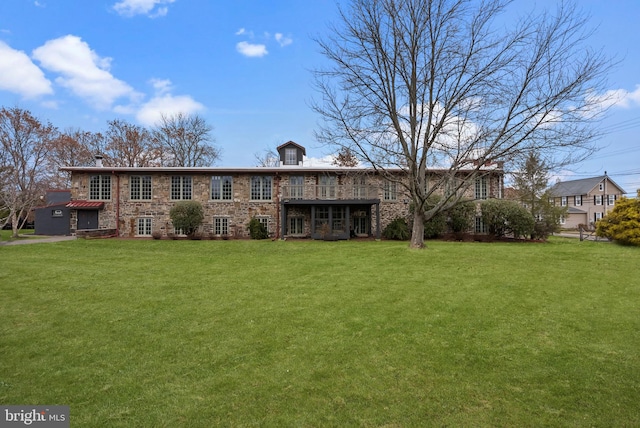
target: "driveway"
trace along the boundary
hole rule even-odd
[[[45,236],[27,235],[23,235],[26,239],[15,240],[11,241],[0,241],[0,246],[20,245],[27,244],[41,243],[56,242],[74,240],[77,238],[74,236]]]

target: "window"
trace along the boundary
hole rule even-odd
[[[315,230],[321,233],[330,232],[329,225],[329,207],[325,206],[316,207],[315,214]]]
[[[603,200],[603,196],[601,195],[594,195],[594,205],[602,205]]]
[[[580,195],[576,196],[574,196],[574,205],[577,206],[581,206],[582,204],[582,196]]]
[[[190,200],[192,197],[192,176],[171,176],[171,200]]]
[[[599,191],[604,191],[604,183],[599,183]]]
[[[322,199],[336,199],[336,176],[330,176],[324,175],[319,177],[319,197]]]
[[[304,176],[292,176],[289,178],[290,188],[290,199],[303,199],[304,191]]]
[[[272,177],[268,176],[252,176],[251,181],[250,200],[271,200],[272,196]]]
[[[366,176],[361,176],[359,177],[353,177],[353,195],[354,199],[363,199],[367,198]]]
[[[95,175],[90,177],[89,194],[89,199],[96,200],[111,200],[111,175]]]
[[[595,212],[594,215],[594,222],[596,222],[604,217],[602,212]]]
[[[264,226],[266,231],[269,232],[269,223],[270,217],[266,216],[257,216],[256,219]]]
[[[303,235],[304,233],[304,218],[302,217],[290,217],[289,220],[288,227],[289,225],[288,234],[291,235]]]
[[[487,177],[478,177],[475,182],[475,199],[487,199],[488,195]]]
[[[444,192],[446,196],[453,195],[457,193],[459,183],[457,178],[449,176],[444,179]]]
[[[285,159],[284,164],[287,165],[296,165],[298,164],[297,157],[297,149],[293,148],[286,148],[285,151]]]
[[[137,228],[136,235],[139,236],[150,236],[152,233],[152,218],[138,218],[137,221]]]
[[[131,176],[130,183],[130,200],[151,200],[151,176]]]
[[[211,179],[211,199],[214,200],[230,201],[233,199],[232,186],[232,176],[213,176]]]
[[[566,196],[562,196],[561,199],[561,206],[567,206],[567,198]]]
[[[225,217],[215,217],[214,220],[214,234],[219,236],[222,235],[228,235],[228,229],[229,219]]]
[[[559,219],[559,223],[562,225],[564,225],[566,223],[566,219],[565,219],[564,215],[561,215]]]
[[[383,196],[384,200],[391,201],[395,201],[397,198],[397,183],[395,182],[386,180],[384,183],[383,188],[384,192]]]
[[[615,205],[616,195],[607,195],[607,205]]]
[[[487,233],[487,229],[485,224],[481,216],[476,216],[475,219],[475,233],[479,234],[483,234]]]

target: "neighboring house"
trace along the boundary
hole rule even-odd
[[[281,166],[236,168],[218,167],[202,168],[170,167],[107,167],[98,162],[97,167],[66,167],[61,169],[71,172],[72,200],[65,206],[71,209],[70,227],[73,233],[85,229],[109,229],[114,235],[124,237],[145,237],[159,231],[162,235],[181,234],[171,224],[170,209],[177,201],[194,200],[202,204],[206,216],[201,230],[209,235],[236,238],[248,237],[247,223],[254,217],[262,221],[272,237],[310,237],[316,239],[347,239],[354,236],[373,236],[379,238],[384,227],[396,217],[409,217],[409,199],[399,181],[403,180],[402,171],[397,169],[391,181],[371,168],[349,167],[310,167],[302,165],[306,149],[292,141],[277,147]],[[502,197],[503,171],[499,163],[486,168],[465,195],[470,199],[486,199],[492,197]]]
[[[568,207],[567,215],[561,222],[561,227],[567,229],[576,229],[581,225],[592,229],[597,221],[606,215],[612,209],[619,198],[624,195],[625,191],[606,175],[602,176],[556,183],[550,190],[554,197],[553,204]]]
[[[35,228],[34,233],[37,235],[71,235],[70,224],[70,209],[67,205],[71,199],[71,192],[68,190],[47,190],[45,197],[45,206],[38,207],[34,208],[35,218]]]

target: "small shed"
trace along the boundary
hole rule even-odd
[[[45,201],[45,205],[34,209],[35,217],[35,235],[71,235],[70,226],[70,208],[66,207],[71,199],[71,192],[68,190],[50,190],[46,192]]]

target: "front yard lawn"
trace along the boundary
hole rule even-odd
[[[412,251],[402,242],[334,242],[81,240],[0,248],[0,404],[69,404],[72,427],[342,426],[640,426],[640,377],[640,249],[562,238],[543,244],[429,242],[427,251]]]

